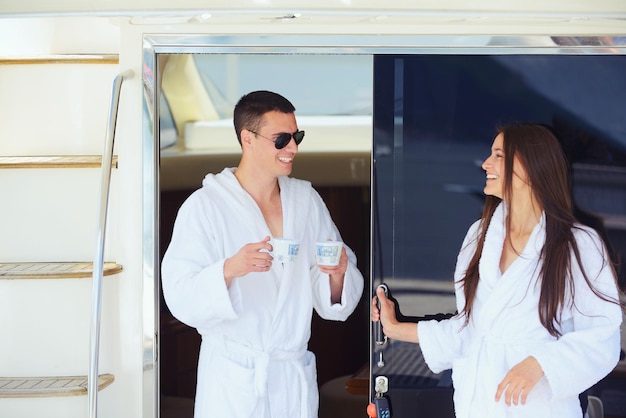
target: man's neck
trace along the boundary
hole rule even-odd
[[[277,178],[271,177],[264,178],[254,174],[245,169],[238,168],[234,174],[243,189],[247,191],[258,203],[265,202],[269,202],[279,196],[280,192]]]

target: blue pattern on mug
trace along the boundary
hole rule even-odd
[[[289,247],[288,252],[289,256],[296,256],[298,253],[299,248],[299,244],[290,244]]]

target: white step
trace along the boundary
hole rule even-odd
[[[70,396],[38,397],[0,397],[0,417],[13,418],[88,418],[88,397],[83,393],[74,393]],[[120,398],[116,391],[117,382],[113,382],[113,375],[100,375],[102,383],[98,395],[98,403],[99,417],[122,417],[131,416],[120,413],[122,407],[119,403]]]
[[[99,160],[92,168],[72,168],[79,166],[77,161],[67,157],[64,164],[69,168],[38,168],[46,165],[36,165],[37,168],[17,169],[9,157],[0,157],[0,195],[3,203],[0,207],[0,256],[3,261],[66,261],[70,255],[73,260],[92,260],[95,252],[97,236],[100,194],[101,172]],[[116,206],[116,169],[111,172],[111,192],[109,200],[109,209]],[[107,248],[115,239],[114,228],[107,228]],[[111,225],[116,213],[110,209],[107,225]],[[62,164],[63,159],[48,161],[48,166],[58,167],[53,164]],[[34,160],[30,157],[23,160],[23,164],[32,164]],[[106,249],[105,254],[116,257]]]
[[[92,263],[12,263],[0,262],[0,318],[4,318],[0,331],[0,370],[0,417],[23,418],[81,418],[87,416],[88,406],[86,373],[89,369]],[[99,370],[113,369],[117,360],[119,345],[119,311],[116,299],[118,291],[117,278],[123,267],[115,263],[106,263],[103,267],[103,299],[110,303],[103,304],[100,335],[101,340]],[[119,388],[112,388],[99,394],[99,402],[113,404],[112,400],[120,396]],[[98,381],[99,390],[105,389],[115,381],[114,373],[100,373]],[[110,409],[106,405],[98,409]]]
[[[89,367],[90,333],[92,303],[92,272],[91,263],[10,263],[0,262],[0,329],[0,374],[4,377],[60,376],[85,375]],[[113,364],[119,338],[118,286],[121,267],[114,263],[107,263],[102,286],[102,299],[107,302],[102,304],[100,370],[107,371]]]
[[[3,155],[52,155],[75,154],[101,154],[107,126],[113,80],[119,72],[117,58],[96,60],[85,58],[66,56],[65,57],[17,60],[0,59],[0,115],[12,115],[3,119],[0,125],[0,147]]]
[[[54,377],[44,377],[12,378],[0,377],[0,398],[27,398],[50,397],[73,396],[87,395],[88,389],[88,376],[56,376]],[[114,376],[110,374],[105,374],[98,377],[98,389],[102,390],[114,382]]]

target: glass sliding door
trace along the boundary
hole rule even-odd
[[[336,408],[324,413],[324,386],[348,375],[349,379],[332,388],[332,400],[342,389],[358,400],[342,398],[355,416],[362,416],[377,377],[388,376],[393,417],[452,417],[452,389],[450,371],[436,375],[427,371],[418,346],[391,341],[376,345],[369,309],[371,293],[378,284],[387,283],[406,320],[432,315],[438,319],[455,313],[452,277],[458,250],[469,225],[481,215],[485,176],[479,165],[488,154],[497,124],[518,120],[550,124],[559,132],[571,160],[575,183],[573,192],[577,205],[600,221],[617,258],[625,259],[626,237],[626,129],[623,106],[626,101],[626,37],[557,38],[546,36],[448,36],[386,35],[331,36],[277,35],[270,36],[145,35],[145,64],[156,84],[145,82],[144,172],[155,173],[155,184],[145,183],[145,235],[153,238],[155,249],[146,244],[145,264],[154,266],[158,302],[160,255],[167,245],[174,215],[183,199],[197,187],[203,175],[238,162],[239,150],[229,120],[233,105],[243,92],[259,88],[276,89],[295,101],[300,127],[308,131],[293,175],[310,180],[323,193],[344,236],[359,256],[359,265],[369,285],[357,310],[348,322],[322,328],[323,321],[314,321],[310,349],[318,355],[318,381],[322,389],[320,418],[336,416]],[[177,337],[197,349],[197,340],[187,341],[188,330],[167,322],[168,310],[160,302],[160,366],[178,364],[175,359],[198,359],[195,351],[178,350]],[[161,396],[193,397],[195,369],[161,370]],[[191,89],[194,93],[192,103],[181,101]],[[594,389],[600,397],[611,381]],[[608,416],[612,406],[606,397],[605,410]],[[324,122],[330,128],[314,135]],[[186,383],[173,387],[177,378]],[[174,346],[180,353],[167,352]]]
[[[550,125],[560,139],[571,163],[574,181],[573,195],[581,220],[601,230],[617,261],[626,257],[626,121],[623,104],[626,100],[626,55],[536,54],[462,54],[377,55],[374,60],[374,87],[373,278],[372,287],[386,283],[407,321],[430,315],[438,319],[454,314],[453,277],[457,253],[468,228],[481,214],[485,176],[480,164],[488,156],[497,126],[513,122],[532,122]],[[451,371],[435,375],[426,367],[418,345],[388,341],[381,345],[372,342],[372,391],[378,376],[387,376],[394,417],[453,417]],[[623,267],[619,279],[624,283]]]

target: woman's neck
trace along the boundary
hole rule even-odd
[[[509,205],[509,219],[510,233],[516,235],[523,235],[530,234],[536,225],[538,224],[542,214],[542,210],[539,204],[533,199],[519,199],[514,202],[514,205]]]

